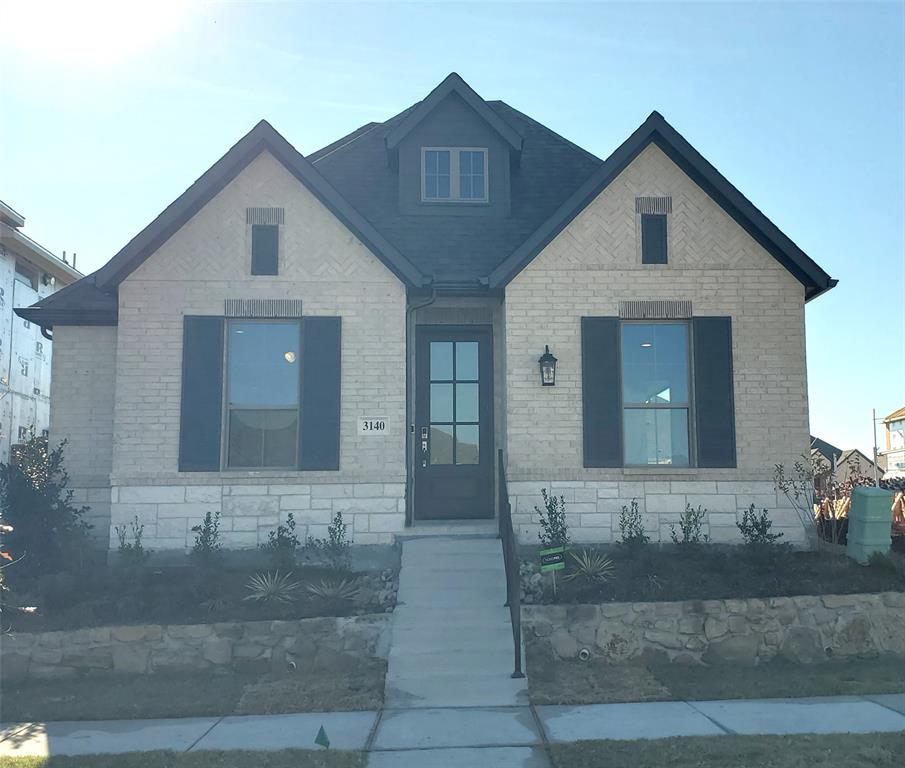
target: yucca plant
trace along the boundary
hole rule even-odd
[[[296,594],[300,587],[300,582],[292,580],[292,573],[282,574],[278,571],[259,573],[251,577],[246,585],[249,594],[242,599],[264,603],[276,603],[285,604],[293,602],[296,598]]]
[[[564,578],[569,581],[580,579],[589,583],[603,583],[612,578],[616,567],[613,562],[607,555],[591,550],[581,550],[583,551],[570,553],[573,563],[572,569]]]
[[[323,580],[318,584],[311,584],[307,585],[307,589],[310,594],[316,597],[327,600],[352,600],[359,594],[359,588],[350,580],[344,579],[340,581],[333,581]]]

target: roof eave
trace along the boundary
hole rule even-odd
[[[116,326],[118,322],[118,312],[114,310],[77,310],[73,309],[61,310],[46,309],[33,306],[24,308],[15,308],[14,312],[18,316],[45,329],[51,329],[55,326]]]

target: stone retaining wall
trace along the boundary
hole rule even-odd
[[[575,658],[584,647],[595,655],[617,662],[657,653],[679,663],[724,663],[752,664],[778,656],[807,664],[832,656],[872,655],[882,653],[905,654],[905,593],[891,592],[878,594],[864,594],[638,603],[610,603],[599,605],[533,605],[522,607],[526,642],[546,642],[558,658]]]
[[[327,617],[285,621],[258,621],[187,625],[145,625],[91,628],[69,631],[17,634],[0,638],[0,674],[4,679],[43,678],[107,671],[142,674],[160,671],[195,670],[230,665],[249,665],[283,667],[293,661],[301,668],[313,666],[322,669],[346,669],[357,666],[360,660],[369,656],[387,658],[391,615],[365,615],[350,617]]]

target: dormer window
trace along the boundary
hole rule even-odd
[[[425,147],[422,151],[422,202],[430,202],[483,203],[488,202],[487,163],[487,148],[459,148]]]

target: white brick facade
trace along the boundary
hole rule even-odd
[[[791,463],[809,448],[804,325],[804,292],[801,284],[675,165],[656,145],[651,144],[507,286],[506,309],[508,474],[523,537],[534,538],[531,516],[540,485],[576,484],[564,492],[575,497],[569,507],[579,538],[605,540],[618,533],[618,513],[635,497],[656,540],[687,502],[709,508],[714,538],[727,539],[737,535],[732,516],[752,502],[772,509],[776,528],[782,527],[788,539],[800,539],[803,531],[795,515],[773,491],[772,473],[775,462]],[[732,319],[738,469],[584,469],[582,451],[581,316],[618,316],[618,302],[632,299],[690,299],[695,315],[729,315]],[[641,264],[635,197],[672,196],[673,208],[669,223],[669,264]],[[556,387],[539,387],[537,359],[547,343],[559,359]]]

